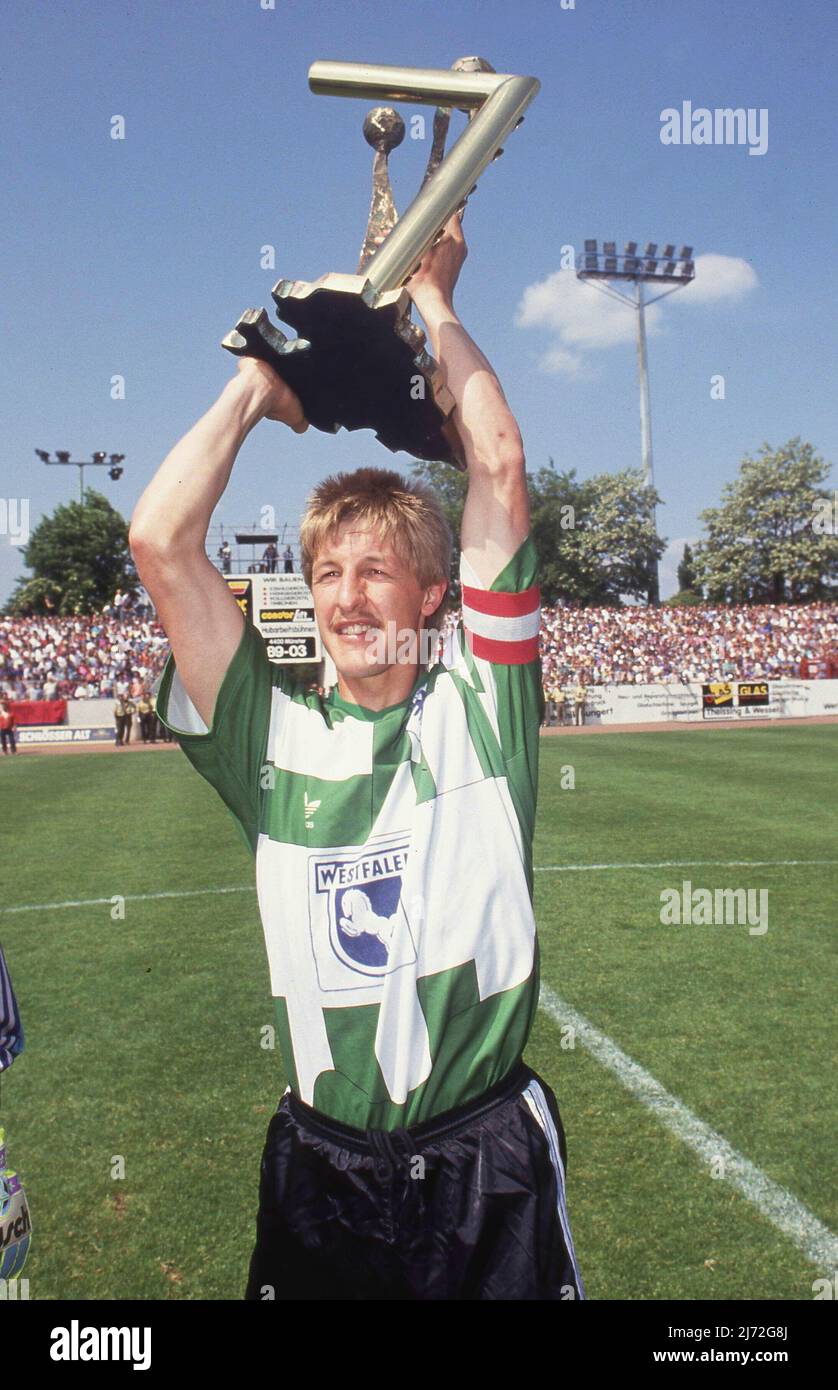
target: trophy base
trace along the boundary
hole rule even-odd
[[[380,442],[393,452],[404,451],[419,459],[445,461],[464,471],[466,464],[462,441],[451,416],[456,403],[444,382],[442,368],[425,350],[425,334],[409,320],[410,297],[405,289],[383,294],[373,309],[363,297],[366,280],[361,276],[331,273],[312,283],[280,279],[272,292],[279,317],[297,331],[298,337],[291,341],[269,321],[266,310],[248,309],[221,343],[233,355],[257,357],[271,365],[299,396],[308,422],[324,431],[372,429]]]

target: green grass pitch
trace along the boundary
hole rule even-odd
[[[223,805],[178,752],[154,754],[27,756],[3,759],[4,842],[0,931],[21,1007],[27,1048],[1,1083],[0,1120],[32,1203],[33,1244],[25,1272],[33,1299],[241,1299],[253,1237],[260,1156],[267,1124],[285,1084],[278,1053],[262,1046],[262,1029],[272,1021],[268,974],[248,855]],[[828,786],[838,727],[807,727],[542,738],[535,890],[545,984],[834,1232],[838,1229],[832,1048],[835,869],[830,863],[785,865],[776,861],[836,860],[836,811]],[[590,1299],[812,1299],[812,1281],[824,1272],[642,1105],[581,1043],[569,1048],[554,1017],[540,1009],[526,1056],[557,1093],[569,1143],[568,1202],[580,1265]],[[768,890],[768,931],[756,936],[744,925],[661,925],[661,892],[686,880],[696,887]],[[561,869],[554,866],[680,863],[699,860],[708,867]],[[723,867],[741,861],[771,861],[759,867]],[[126,898],[124,919],[110,900]]]

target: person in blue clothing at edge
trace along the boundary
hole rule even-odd
[[[27,1258],[31,1240],[31,1221],[27,1197],[17,1172],[10,1166],[4,1126],[0,1122],[0,1295],[4,1298],[17,1298],[15,1281],[19,1278]],[[24,1049],[25,1038],[18,1005],[4,953],[0,945],[0,1079]]]

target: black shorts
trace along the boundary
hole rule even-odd
[[[344,1126],[312,1109],[287,1090],[270,1122],[262,1160],[257,1235],[245,1296],[246,1300],[568,1300],[585,1298],[570,1231],[565,1198],[566,1143],[555,1095],[537,1074],[522,1063],[502,1081],[474,1101],[407,1130],[363,1131]]]

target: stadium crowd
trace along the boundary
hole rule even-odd
[[[798,676],[801,663],[838,650],[838,607],[826,603],[803,606],[659,607],[590,608],[548,607],[542,608],[541,647],[544,684],[581,679],[586,685],[609,683],[685,683],[718,680]],[[140,699],[153,685],[168,656],[168,640],[149,609],[120,603],[108,605],[101,614],[82,617],[0,617],[0,698],[31,700],[111,698]],[[448,613],[443,631],[458,623],[461,613],[458,608]]]
[[[803,660],[815,660],[838,650],[838,606],[821,603],[797,607],[783,605],[595,608],[543,607],[541,629],[542,666],[545,685],[580,678],[588,685],[614,683],[701,683],[716,680],[797,677]],[[443,630],[459,621],[460,610],[450,612]]]
[[[107,605],[101,614],[75,617],[32,616],[28,617],[0,617],[0,695],[15,700],[86,699],[123,696],[137,698],[153,683],[164,664],[168,651],[167,638],[146,607],[125,607],[122,603]]]

